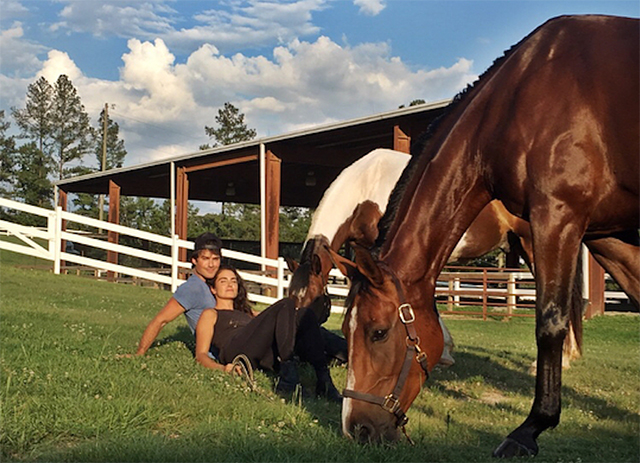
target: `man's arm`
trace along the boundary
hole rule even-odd
[[[185,312],[184,307],[172,296],[167,303],[157,314],[151,321],[146,328],[139,342],[138,348],[135,355],[141,356],[144,355],[157,337],[164,326],[168,323],[176,319],[177,317]]]

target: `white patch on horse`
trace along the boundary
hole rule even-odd
[[[451,255],[448,260],[448,262],[453,262],[457,261],[460,257],[460,256],[464,255],[464,250],[467,244],[467,233],[465,232],[455,247]]]
[[[311,225],[308,232],[307,240],[316,235],[323,235],[331,242],[340,226],[350,217],[357,205],[366,200],[370,200],[378,205],[383,214],[386,209],[390,194],[401,175],[410,158],[408,154],[388,149],[375,149],[343,170],[325,192],[313,216]]]
[[[352,410],[352,399],[345,397],[343,398],[342,413],[342,424],[343,432],[346,436],[350,435],[347,428],[347,422]],[[348,351],[348,367],[346,389],[355,390],[355,376],[353,372],[353,348],[349,348]],[[357,328],[357,306],[353,306],[351,310],[349,324],[349,345],[353,347],[354,334]]]

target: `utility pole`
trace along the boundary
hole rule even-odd
[[[108,116],[108,103],[105,103],[103,122],[103,131],[102,150],[102,154],[101,171],[105,171],[106,169],[107,138]],[[103,215],[104,203],[105,195],[100,193],[99,200],[99,220],[103,221]]]

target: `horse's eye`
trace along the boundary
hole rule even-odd
[[[379,329],[378,330],[374,330],[371,337],[372,342],[378,342],[384,340],[387,336],[388,330]]]

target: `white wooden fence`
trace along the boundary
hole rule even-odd
[[[171,286],[172,293],[184,280],[179,278],[179,269],[191,269],[191,262],[181,262],[178,257],[180,248],[193,250],[194,242],[179,239],[177,235],[170,237],[159,235],[94,219],[64,211],[59,206],[54,210],[45,209],[2,198],[0,198],[0,207],[32,215],[46,218],[47,226],[42,228],[22,225],[4,220],[0,220],[0,232],[16,238],[19,243],[0,240],[0,248],[11,251],[41,258],[53,262],[53,272],[58,275],[61,271],[61,262],[72,263],[108,272],[112,272]],[[289,279],[285,277],[286,264],[283,258],[273,259],[264,258],[232,250],[223,249],[223,257],[236,261],[247,262],[275,269],[275,277],[243,271],[239,272],[246,281],[257,283],[257,287],[269,286],[275,288],[274,296],[265,295],[255,292],[249,292],[249,300],[270,304],[282,298],[289,283]],[[138,258],[161,265],[158,269],[165,268],[165,273],[135,268],[79,255],[61,248],[64,241]],[[170,251],[166,254],[160,254],[95,238],[84,232],[73,229],[75,223],[107,232],[114,232],[166,246]],[[63,230],[62,221],[66,221],[66,230]],[[35,240],[47,243],[44,247]]]
[[[191,267],[190,262],[181,262],[178,257],[180,249],[192,250],[195,243],[179,239],[177,235],[170,237],[155,234],[94,219],[64,211],[60,207],[50,210],[0,198],[0,208],[46,218],[47,226],[42,228],[26,226],[0,219],[0,232],[13,237],[17,243],[0,239],[0,248],[52,261],[54,273],[59,274],[63,262],[147,280],[169,286],[173,291],[186,280],[179,278],[180,269],[186,270]],[[439,278],[435,296],[447,303],[448,311],[465,304],[462,298],[478,300],[472,305],[483,305],[483,313],[487,306],[506,307],[508,315],[519,306],[531,306],[536,293],[531,286],[531,275],[527,272],[510,272],[503,269],[475,269],[473,273],[449,273],[446,268]],[[276,269],[271,273],[239,271],[246,281],[256,283],[250,286],[248,296],[251,301],[270,304],[284,297],[290,281],[290,275],[286,270],[284,258],[270,259],[236,251],[223,249],[223,257],[235,261],[252,263],[262,268]],[[135,268],[79,255],[62,248],[62,242],[70,242],[97,249],[134,257],[159,264],[158,270]],[[163,254],[109,242],[73,228],[75,223],[104,231],[126,235],[162,245],[169,249],[169,253]],[[328,286],[328,293],[333,296],[333,312],[343,312],[340,300],[345,298],[348,292],[347,281],[336,268],[331,271],[332,280]],[[607,300],[626,300],[624,293],[607,292]],[[63,220],[67,225],[63,231]],[[499,299],[505,302],[495,302]]]

